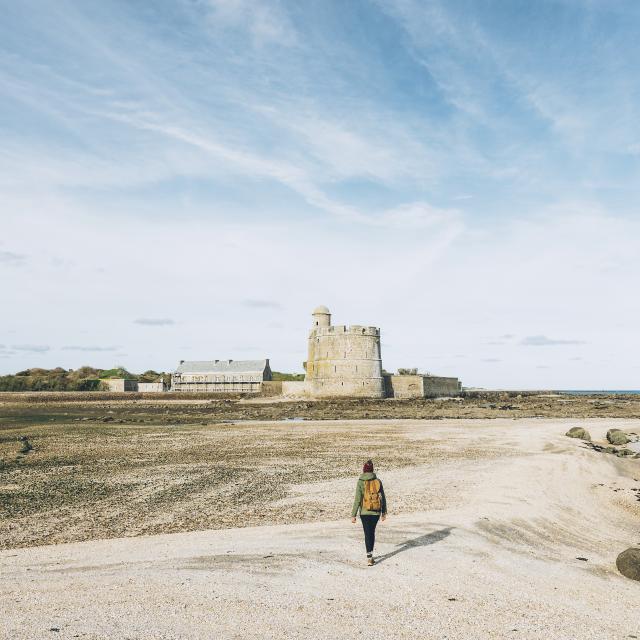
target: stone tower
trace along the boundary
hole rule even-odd
[[[308,393],[318,397],[333,397],[340,396],[381,398],[385,396],[381,359],[380,340],[380,330],[375,327],[331,325],[331,315],[327,307],[321,306],[313,311],[313,327],[309,335],[308,356],[305,379]]]

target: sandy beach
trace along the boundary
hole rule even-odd
[[[493,420],[377,421],[368,427],[386,434],[403,450],[417,452],[408,464],[395,463],[378,468],[389,498],[390,516],[378,529],[377,566],[365,567],[361,528],[348,520],[355,475],[288,485],[266,512],[305,513],[290,524],[230,528],[9,549],[0,552],[1,583],[0,596],[5,606],[0,631],[5,638],[165,638],[534,638],[640,638],[640,623],[637,611],[640,584],[620,576],[614,562],[621,550],[640,543],[640,468],[637,461],[599,453],[563,435],[577,421],[562,419]],[[580,420],[600,440],[609,427],[640,430],[640,420]],[[362,422],[304,423],[304,430],[323,428],[361,438]],[[246,516],[255,517],[256,504],[249,506]],[[429,441],[437,455],[429,456]]]

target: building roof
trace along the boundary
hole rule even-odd
[[[263,373],[269,364],[268,358],[260,360],[223,360],[201,361],[182,361],[176,370],[176,373]]]
[[[330,315],[330,311],[329,310],[326,306],[322,305],[318,306],[314,310],[312,315],[321,314],[326,314]]]

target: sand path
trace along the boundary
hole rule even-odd
[[[640,504],[633,489],[640,488],[640,462],[599,454],[562,435],[576,421],[544,420],[465,421],[397,422],[411,440],[439,430],[450,434],[452,448],[476,440],[504,451],[505,457],[457,460],[450,464],[424,465],[382,475],[392,508],[394,495],[439,491],[441,508],[392,515],[378,530],[378,566],[364,567],[361,527],[347,521],[221,530],[87,542],[0,552],[0,599],[3,609],[0,627],[1,638],[169,639],[250,638],[595,638],[640,638],[640,584],[621,577],[615,570],[615,557],[621,550],[640,541]],[[342,481],[298,487],[292,498],[304,508],[304,492],[347,494]],[[594,437],[601,437],[613,421],[585,420]],[[640,421],[617,421],[617,426],[640,429]]]

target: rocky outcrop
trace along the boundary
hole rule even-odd
[[[615,445],[625,445],[630,441],[628,437],[625,433],[618,429],[613,428],[609,430],[606,435],[607,440],[610,444]]]
[[[567,431],[565,435],[568,437],[580,439],[586,441],[591,441],[591,437],[588,431],[581,427],[573,427]]]
[[[640,581],[640,548],[628,548],[628,549],[619,554],[616,561],[616,565],[620,573],[626,577],[635,580]]]

